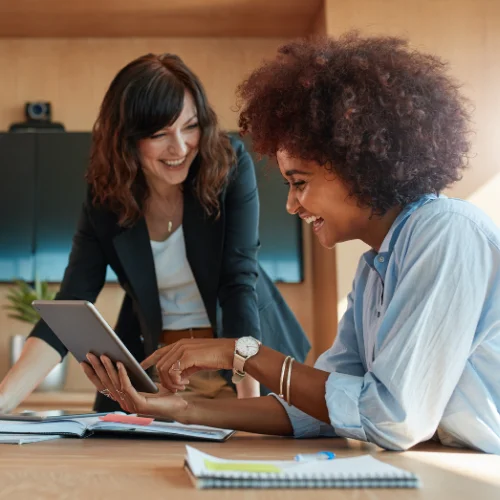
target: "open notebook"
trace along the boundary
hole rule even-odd
[[[100,432],[122,433],[136,435],[144,435],[175,438],[194,439],[214,441],[224,441],[235,432],[231,430],[193,425],[186,425],[174,422],[161,422],[150,419],[138,419],[143,421],[150,420],[152,423],[139,425],[132,423],[103,421],[101,417],[90,416],[76,418],[60,419],[56,421],[38,422],[7,420],[0,420],[0,435],[9,434],[19,434],[58,435],[81,438]],[[118,411],[116,414],[125,415]]]
[[[300,463],[295,461],[262,461],[230,460],[217,458],[204,453],[190,446],[186,446],[187,452],[185,462],[185,467],[196,487],[200,489],[213,488],[414,488],[420,486],[418,477],[412,473],[395,467],[380,461],[369,455],[331,460]]]

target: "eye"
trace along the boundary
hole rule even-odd
[[[296,190],[301,191],[305,188],[306,182],[302,180],[293,182],[291,184],[290,182],[285,180],[284,183],[285,185],[289,187],[291,186],[296,189]]]
[[[150,139],[155,139],[160,138],[166,135],[164,134],[166,133],[156,133],[158,134],[154,134],[150,136]]]
[[[305,187],[306,183],[305,181],[301,180],[292,183],[293,188],[294,188],[299,191],[303,191]]]
[[[194,129],[198,128],[199,124],[198,122],[193,124],[192,124],[187,127],[187,129]]]

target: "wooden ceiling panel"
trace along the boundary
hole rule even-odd
[[[100,0],[0,0],[0,37],[199,37],[290,37],[308,35],[323,4],[322,0]]]

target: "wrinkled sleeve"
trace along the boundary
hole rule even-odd
[[[488,288],[494,262],[489,240],[483,232],[468,218],[456,213],[440,213],[412,227],[408,233],[399,237],[393,254],[398,270],[397,284],[377,334],[375,349],[376,354],[371,370],[363,375],[333,372],[326,382],[326,398],[331,423],[337,435],[371,442],[388,449],[403,450],[431,437],[436,430],[445,408],[460,378],[472,348],[476,328]]]

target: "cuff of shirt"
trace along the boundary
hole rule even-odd
[[[333,428],[331,426],[320,421],[293,406],[289,406],[284,400],[274,393],[270,393],[269,396],[274,396],[284,408],[289,418],[293,429],[294,438],[313,438],[321,436],[328,437],[334,437],[335,435]]]
[[[330,421],[337,435],[344,437],[364,441],[368,441],[365,432],[361,424],[361,420],[359,410],[359,400],[363,385],[363,377],[356,376],[332,372],[329,377],[326,383],[326,401],[329,412]]]

